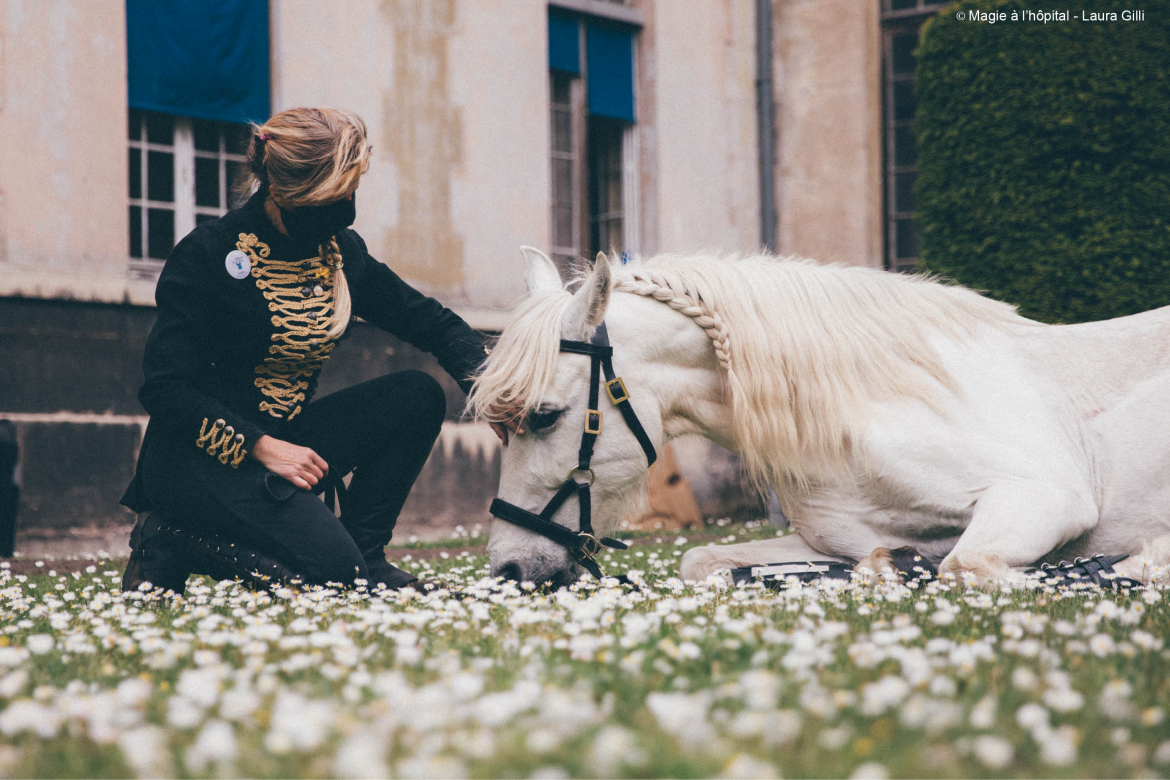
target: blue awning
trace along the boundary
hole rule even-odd
[[[269,78],[269,13],[267,0],[126,0],[129,106],[133,108],[206,119],[235,122],[265,121],[270,113]]]
[[[580,62],[579,23],[576,17],[549,11],[548,20],[549,69],[578,75],[581,73]]]
[[[614,118],[628,122],[635,122],[633,71],[633,31],[628,27],[590,22],[586,30],[586,49],[588,96],[588,109],[590,114]]]

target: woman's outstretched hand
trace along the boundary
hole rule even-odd
[[[284,478],[297,487],[306,490],[312,490],[328,472],[329,467],[326,461],[310,448],[301,446],[264,434],[254,444],[250,454],[270,471]]]
[[[490,423],[492,429],[500,439],[505,447],[508,443],[509,439],[509,430],[521,435],[525,432],[522,426],[524,421],[523,411],[520,406],[509,405],[506,410],[509,418],[504,422],[496,422]]]

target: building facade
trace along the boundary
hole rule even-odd
[[[347,108],[366,119],[375,152],[361,189],[356,227],[376,257],[486,333],[498,330],[524,292],[519,245],[541,246],[565,267],[600,250],[646,254],[711,249],[751,252],[770,240],[778,252],[837,262],[896,267],[906,264],[903,190],[906,181],[903,88],[907,31],[932,8],[910,0],[224,0],[184,19],[168,18],[170,4],[135,0],[3,0],[0,11],[0,305],[0,416],[17,445],[21,538],[69,534],[121,535],[132,518],[116,502],[132,471],[146,416],[136,400],[143,344],[153,319],[153,283],[175,239],[232,205],[231,181],[248,134],[243,121],[302,104]],[[483,523],[498,473],[498,446],[488,430],[459,420],[462,394],[448,381],[450,415],[434,455],[404,513],[404,522]],[[389,370],[418,366],[442,375],[430,358],[361,323],[324,370],[321,394]],[[680,450],[679,468],[699,484],[717,452],[691,443]],[[724,487],[697,492],[704,513],[727,511]]]

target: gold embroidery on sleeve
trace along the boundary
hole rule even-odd
[[[215,456],[217,449],[221,451],[218,458],[221,463],[228,464],[230,459],[232,468],[237,468],[247,454],[246,450],[242,449],[245,439],[244,434],[236,434],[234,428],[226,424],[223,419],[217,419],[208,430],[209,418],[204,418],[196,444],[200,449],[204,448],[209,455]]]
[[[196,446],[202,448],[206,447],[207,452],[210,454],[218,447],[221,440],[219,434],[224,428],[226,424],[223,419],[217,419],[213,424],[210,430],[208,430],[208,418],[205,418],[202,423],[199,436],[196,441]]]
[[[317,257],[291,262],[270,258],[270,248],[251,234],[241,234],[236,247],[250,256],[252,263],[251,274],[273,313],[271,321],[276,328],[269,349],[270,355],[255,370],[255,384],[269,400],[259,403],[259,408],[276,418],[290,420],[300,413],[310,383],[336,345],[325,337],[333,311],[332,270]]]

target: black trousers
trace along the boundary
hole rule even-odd
[[[421,371],[404,371],[371,380],[313,401],[277,436],[314,450],[329,464],[331,479],[353,474],[338,518],[316,494],[297,488],[250,457],[233,470],[195,448],[190,441],[165,443],[172,451],[148,458],[143,465],[143,484],[149,500],[176,522],[193,530],[204,530],[273,557],[302,576],[308,584],[352,583],[355,578],[376,579],[386,567],[384,548],[390,540],[398,515],[438,436],[445,413],[446,399],[438,381]]]

